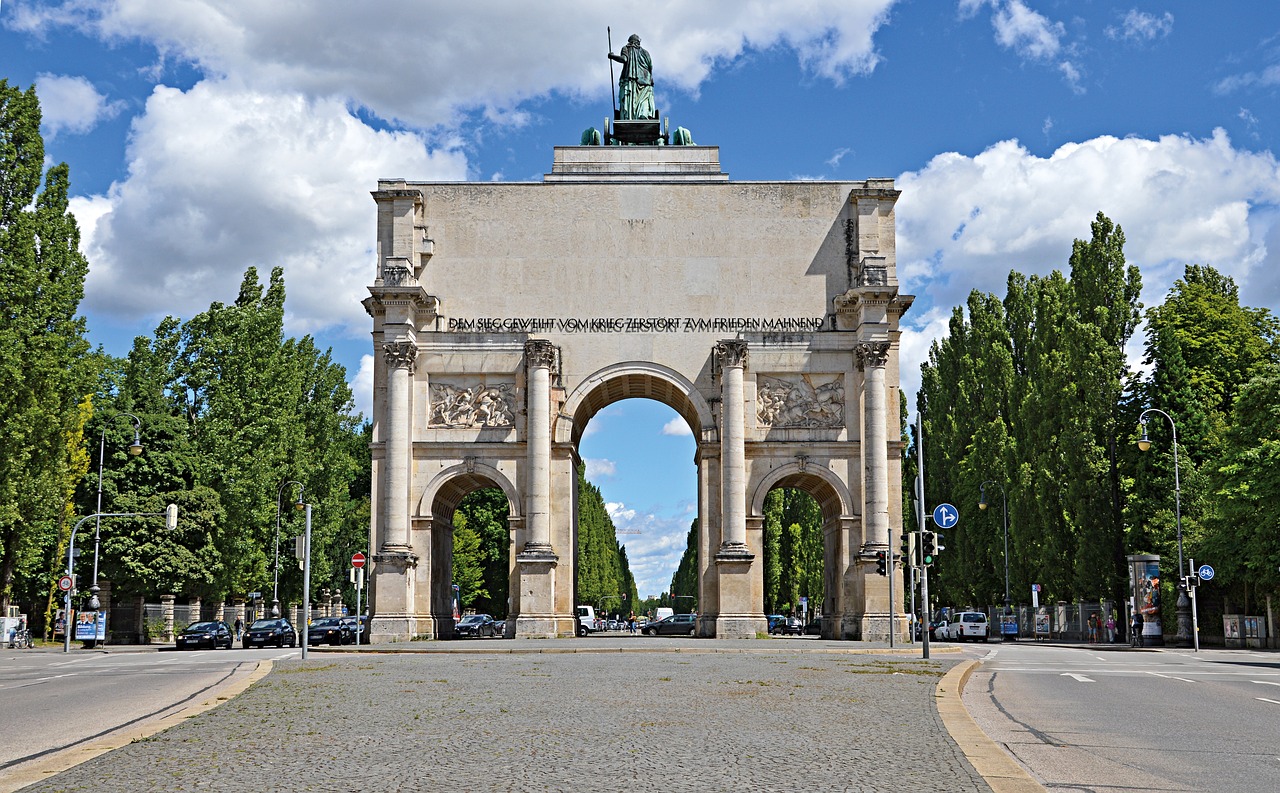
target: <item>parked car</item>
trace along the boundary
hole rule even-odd
[[[216,649],[220,646],[224,646],[228,649],[232,648],[234,640],[232,632],[225,622],[219,621],[208,621],[194,623],[183,630],[176,638],[176,646],[179,650],[206,646],[210,649]]]
[[[455,626],[455,636],[459,638],[472,638],[493,637],[499,634],[497,624],[491,615],[485,614],[471,614],[463,617]]]
[[[809,635],[820,636],[822,626],[821,619],[814,619],[804,626],[804,635]]]
[[[767,615],[767,629],[769,633],[772,633],[774,628],[777,623],[782,621],[785,619],[785,615],[779,614]]]
[[[804,625],[799,618],[793,617],[787,617],[775,624],[771,632],[776,635],[803,635]]]
[[[668,635],[685,635],[692,636],[696,628],[696,614],[677,614],[655,622],[648,623],[643,630],[644,634],[649,636]]]
[[[299,638],[297,631],[286,618],[268,618],[254,621],[245,632],[242,642],[244,648],[271,646],[282,647],[286,646],[293,647],[297,646]]]
[[[308,630],[308,645],[315,645],[324,644],[339,645],[355,642],[351,624],[344,622],[344,618],[336,617],[328,617],[314,620]]]
[[[960,612],[953,615],[951,620],[945,622],[936,629],[936,634],[939,639],[957,641],[979,640],[985,643],[988,639],[988,622],[986,614],[982,612]]]
[[[354,616],[345,617],[341,618],[343,624],[346,626],[352,637],[351,641],[354,642],[357,634],[359,635],[359,644],[363,645],[369,643],[368,636],[368,615],[358,618]]]

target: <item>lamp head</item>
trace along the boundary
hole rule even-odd
[[[1142,431],[1142,435],[1137,443],[1140,450],[1145,452],[1149,450],[1152,444],[1148,434],[1147,422],[1144,418],[1140,423]]]
[[[985,496],[985,482],[980,488],[980,500],[978,505],[980,510],[987,510],[987,502]]]

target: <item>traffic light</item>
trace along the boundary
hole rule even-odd
[[[912,553],[913,540],[913,535],[909,533],[902,534],[901,549],[901,555],[904,565],[915,566],[914,559]]]
[[[933,532],[925,531],[921,533],[921,564],[924,566],[932,565],[936,556],[937,546],[936,534]]]
[[[945,550],[943,543],[944,538],[942,533],[935,533],[935,549],[934,553],[935,557],[941,554],[941,552]]]
[[[888,572],[887,568],[888,564],[886,551],[876,551],[877,570],[876,571],[878,575],[887,576]]]

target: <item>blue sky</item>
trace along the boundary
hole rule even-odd
[[[1058,0],[811,0],[807,2],[449,3],[419,0],[79,0],[67,3],[0,0],[0,77],[40,91],[49,159],[70,163],[74,203],[92,268],[83,305],[93,342],[124,355],[134,334],[149,334],[165,313],[187,318],[216,300],[232,301],[245,266],[286,267],[289,332],[312,334],[347,366],[362,410],[370,400],[369,321],[358,303],[373,275],[374,207],[369,195],[379,177],[535,181],[550,169],[552,145],[571,144],[610,112],[606,26],[617,49],[630,33],[639,34],[653,57],[658,107],[700,143],[720,145],[722,164],[732,179],[898,179],[898,262],[903,291],[917,295],[903,338],[904,387],[913,395],[928,346],[972,288],[1001,294],[1009,269],[1040,273],[1065,267],[1072,238],[1087,237],[1092,216],[1102,210],[1125,229],[1129,261],[1142,266],[1145,304],[1158,304],[1186,263],[1210,264],[1236,278],[1244,303],[1280,310],[1280,170],[1275,155],[1280,127],[1280,4],[1267,0],[1225,3]],[[691,438],[668,425],[676,414],[655,403],[627,401],[596,416],[582,449],[619,523],[644,533],[623,535],[643,594],[665,590],[684,544],[694,491]]]

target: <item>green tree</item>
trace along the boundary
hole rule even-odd
[[[68,493],[80,472],[71,459],[81,443],[81,400],[92,390],[93,362],[87,355],[83,320],[77,314],[88,264],[79,251],[79,229],[68,209],[69,170],[64,162],[45,171],[40,108],[34,87],[24,92],[0,79],[0,374],[6,385],[0,392],[0,609],[6,608],[15,594],[30,603],[48,583],[49,550],[59,545],[59,531],[66,532]]]

